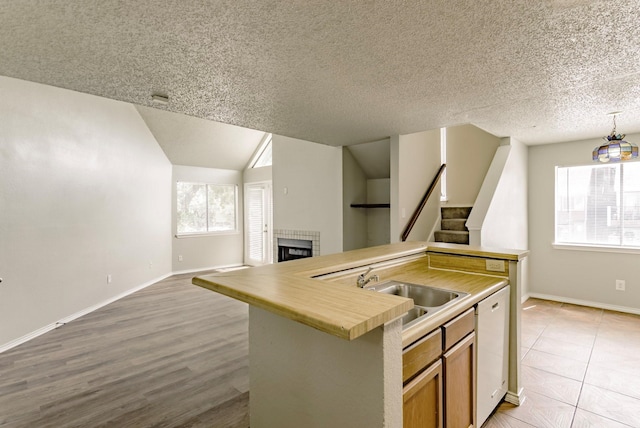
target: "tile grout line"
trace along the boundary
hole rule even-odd
[[[595,348],[595,343],[600,333],[604,318],[604,310],[601,310],[601,319],[598,325],[598,327],[589,359],[589,362],[587,366],[587,371],[588,371],[591,360],[593,353],[593,348]],[[601,386],[597,385],[593,385],[589,383],[586,383],[589,385],[599,389],[620,395],[634,399],[638,399],[638,397],[634,396]],[[627,424],[615,420],[608,417],[585,409],[580,409],[588,412],[613,421],[617,423],[622,424],[628,426]],[[582,383],[583,387],[586,382],[586,371],[585,373],[585,378]],[[580,396],[582,393],[582,386],[581,388]]]
[[[589,364],[597,336],[598,331],[602,322],[602,310],[600,310],[600,320],[598,323],[598,327],[590,348],[589,358],[586,363],[585,372],[580,383],[580,391],[578,394],[575,405],[567,404],[573,408],[573,412],[571,416],[571,421],[569,427],[573,427],[577,412],[579,402],[589,366]],[[550,318],[552,318],[546,324],[532,345],[530,349],[534,349],[535,346],[541,338],[553,320],[561,318],[559,315],[554,313]],[[546,371],[542,369],[529,366],[529,367],[566,378],[567,379],[576,380],[566,376]],[[557,355],[542,351],[536,349],[536,351],[555,356]],[[562,308],[566,305],[562,303],[558,308]],[[563,355],[558,357],[566,358]],[[555,398],[549,397],[547,397],[553,399]]]
[[[573,427],[575,420],[577,412],[585,382],[592,356],[595,345],[596,340],[598,336],[598,333],[602,324],[603,312],[600,308],[600,319],[598,323],[598,327],[592,343],[586,368],[585,373],[581,382],[580,389],[576,402],[575,408],[574,409],[574,413],[571,424],[571,427]]]
[[[544,333],[552,322],[554,320],[558,319],[558,315],[554,313],[546,323],[544,327],[538,335],[527,352],[527,354],[532,350],[536,350],[537,352],[541,352],[550,355],[556,355],[546,352],[534,349],[536,344],[540,341]],[[573,411],[570,424],[568,428],[572,427],[575,417],[577,409],[577,401],[576,406],[557,400],[553,397],[549,397],[543,394],[540,394],[552,400],[554,400],[573,407]],[[565,376],[554,373],[549,372],[545,370],[524,364],[533,369],[542,371],[553,375],[557,375],[563,377],[567,379],[572,379]],[[521,422],[528,423],[526,420]],[[564,305],[560,305],[561,308]],[[524,356],[522,358],[524,361]],[[579,401],[579,394],[578,399]]]

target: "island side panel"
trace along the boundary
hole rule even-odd
[[[395,320],[352,341],[341,339],[250,305],[249,312],[250,419],[251,428],[290,427],[337,427],[341,426],[370,428],[402,426],[401,331],[401,320]]]
[[[510,319],[509,330],[509,378],[508,391],[504,400],[518,406],[524,402],[524,389],[522,385],[521,372],[521,319],[522,297],[522,268],[523,262],[518,262],[510,261],[510,276],[509,280],[511,286],[509,315]]]

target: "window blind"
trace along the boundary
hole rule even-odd
[[[640,247],[640,163],[636,162],[625,163],[564,167],[556,167],[555,242],[559,244],[578,244],[620,247]]]

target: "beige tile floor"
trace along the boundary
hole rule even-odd
[[[494,415],[484,424],[483,428],[531,427],[550,428],[640,428],[640,316],[586,307],[534,299],[530,299],[523,304],[522,321],[522,378],[526,399],[519,408],[507,403],[501,404]]]

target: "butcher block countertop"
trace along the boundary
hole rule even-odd
[[[378,274],[380,282],[392,279],[471,293],[468,297],[403,331],[403,345],[410,343],[425,332],[438,326],[508,284],[507,277],[483,275],[429,268],[427,250],[435,249],[440,253],[518,261],[524,252],[487,250],[465,246],[452,246],[421,242],[405,242],[315,257],[197,277],[192,280],[194,284],[220,293],[341,338],[352,340],[408,312],[413,306],[414,300],[361,289],[356,286],[356,277],[370,266],[375,267],[371,274]]]

